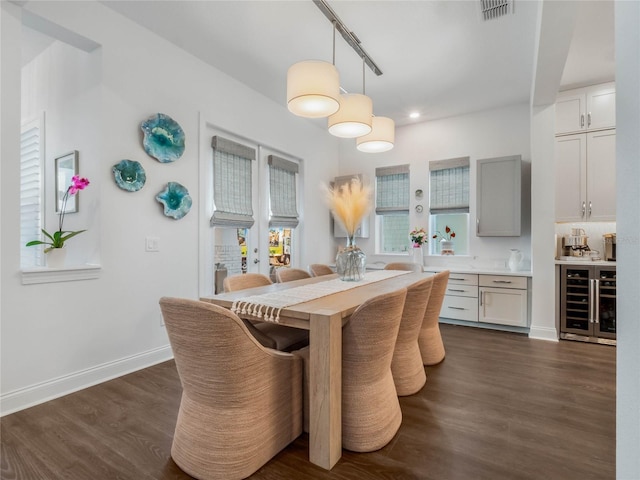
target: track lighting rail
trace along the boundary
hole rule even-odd
[[[346,26],[329,5],[326,0],[313,0],[314,3],[324,14],[340,33],[345,40],[364,61],[377,76],[379,76],[383,73],[373,60],[362,47],[360,41],[354,33]]]

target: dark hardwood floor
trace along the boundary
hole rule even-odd
[[[359,454],[346,451],[330,473],[307,462],[308,437],[304,434],[250,478],[254,479],[357,479],[498,480],[540,479],[559,480],[615,479],[615,347],[564,341],[558,343],[530,340],[527,336],[458,326],[442,325],[447,357],[440,365],[427,368],[428,383],[417,395],[401,398],[403,423],[393,442],[375,453]],[[143,480],[189,479],[170,459],[170,446],[182,389],[174,364],[170,361],[8,416],[1,419],[1,478],[24,480],[74,479],[83,480],[120,479]]]

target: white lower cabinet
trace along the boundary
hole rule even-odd
[[[449,279],[445,296],[441,310],[441,317],[458,320],[478,322],[478,275],[451,273]]]
[[[528,323],[527,306],[528,297],[526,277],[479,275],[479,312],[478,317],[480,322],[522,327],[526,327]]]
[[[440,315],[444,319],[519,327],[528,327],[528,277],[507,275],[467,274],[455,273],[451,272]]]

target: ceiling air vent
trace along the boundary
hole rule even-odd
[[[513,0],[480,0],[482,16],[485,21],[497,18],[505,15],[511,12],[513,8],[512,4]]]

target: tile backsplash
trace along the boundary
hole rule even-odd
[[[591,250],[597,250],[604,257],[604,244],[603,235],[607,233],[616,233],[616,222],[586,222],[584,223],[555,223],[555,233],[559,236],[570,235],[572,228],[580,228],[584,230],[588,238],[587,243]]]

